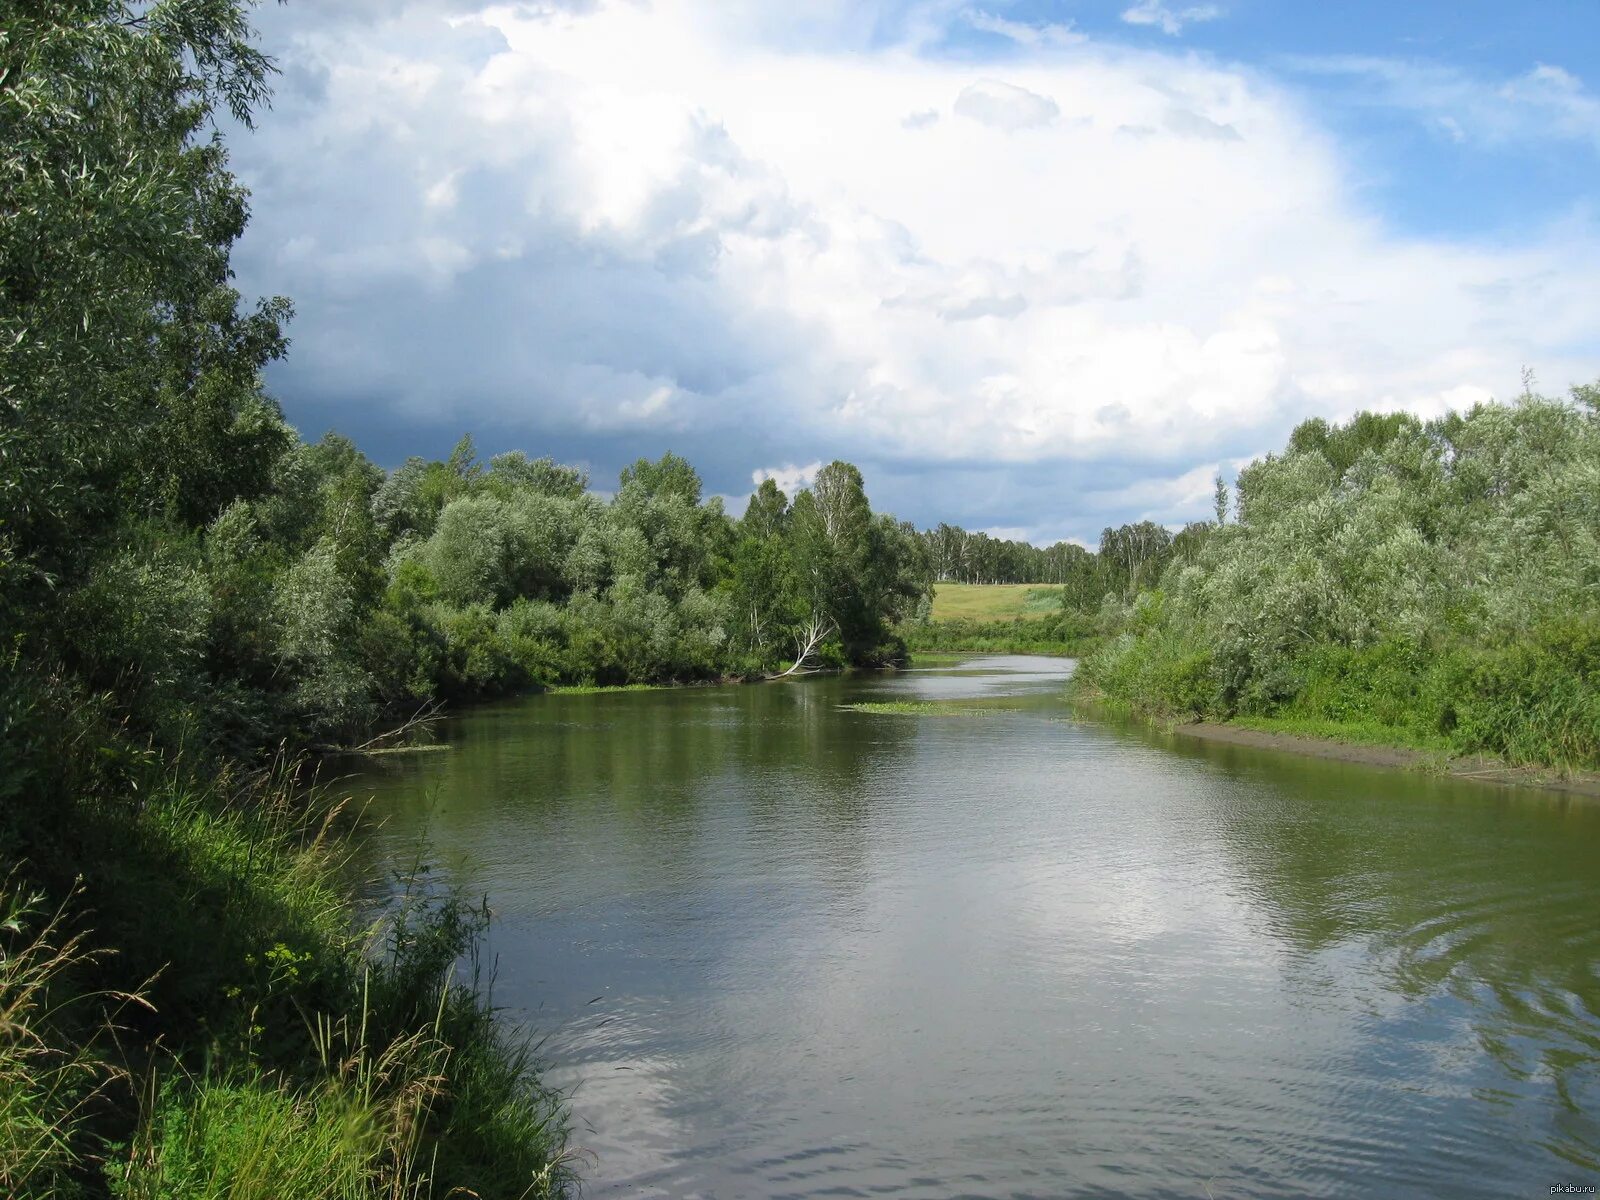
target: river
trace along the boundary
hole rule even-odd
[[[377,789],[374,853],[401,861],[426,827],[435,868],[492,904],[497,1005],[543,1037],[549,1082],[572,1092],[575,1145],[591,1151],[586,1197],[1545,1196],[1553,1185],[1600,1183],[1600,808],[1595,801],[1171,738],[1073,717],[1061,699],[1068,661],[994,656],[943,668],[719,688],[539,696],[469,711],[444,727],[448,751],[386,758],[361,780]],[[879,715],[842,708],[857,701],[974,700],[970,715]]]

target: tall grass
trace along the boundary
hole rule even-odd
[[[71,1024],[84,1018],[87,1004],[69,988],[69,972],[93,958],[82,934],[68,933],[64,908],[45,914],[43,894],[20,888],[15,874],[0,884],[0,1195],[48,1198],[77,1194],[77,1179],[87,1165],[80,1135],[91,1108],[117,1073],[85,1044],[72,1038]]]
[[[121,791],[17,803],[0,826],[0,853],[23,864],[0,888],[0,1197],[114,1196],[126,1200],[187,1200],[191,1197],[531,1198],[564,1195],[574,1178],[562,1100],[539,1085],[534,1047],[498,1021],[476,959],[488,910],[422,878],[404,880],[379,907],[357,905],[349,806],[311,779],[305,763],[283,754],[254,770],[223,768],[204,781],[177,762],[140,770]]]
[[[264,1078],[243,1076],[191,1082],[175,1081],[162,1088],[135,1141],[130,1157],[113,1171],[112,1194],[127,1200],[270,1200],[291,1196],[308,1200],[366,1200],[382,1194],[379,1167],[384,1139],[380,1114],[334,1082],[300,1094]]]

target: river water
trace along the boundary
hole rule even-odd
[[[586,1197],[1547,1196],[1554,1185],[1600,1183],[1600,803],[1239,748],[1174,742],[1143,730],[1074,719],[1061,698],[1068,661],[992,656],[945,668],[722,688],[536,697],[470,711],[445,727],[449,751],[388,758],[368,775],[384,821],[374,852],[403,860],[426,827],[436,868],[492,904],[497,1003],[543,1037],[550,1082],[572,1092],[575,1145],[591,1151]],[[856,701],[972,700],[966,715],[877,715],[842,708]]]

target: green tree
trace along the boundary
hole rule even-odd
[[[843,658],[853,663],[866,664],[902,658],[903,650],[889,634],[889,625],[912,614],[920,597],[931,593],[932,571],[913,528],[872,513],[860,471],[852,464],[836,461],[820,469],[812,487],[799,492],[790,510],[790,544],[795,582],[797,642],[801,659],[831,638],[837,638]]]
[[[772,479],[765,479],[760,485],[752,497],[740,523],[740,534],[745,537],[763,540],[782,536],[787,527],[789,504],[787,497]]]
[[[289,438],[259,389],[258,368],[286,348],[279,328],[289,309],[281,299],[242,312],[229,281],[229,253],[247,218],[245,194],[229,173],[220,137],[203,135],[219,108],[246,123],[264,95],[272,64],[252,45],[244,5],[233,0],[161,0],[145,5],[102,0],[46,0],[12,7],[0,32],[0,421],[0,533],[11,561],[9,581],[80,578],[94,549],[124,512],[165,513],[193,525],[208,520],[236,497],[261,491],[274,454]]]
[[[770,478],[759,486],[740,521],[724,584],[736,641],[761,668],[775,646],[791,638],[800,602],[788,538],[789,522],[788,499]]]

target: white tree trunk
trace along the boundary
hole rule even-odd
[[[828,635],[834,631],[835,625],[832,620],[814,613],[808,623],[796,635],[796,644],[797,656],[792,666],[787,671],[768,677],[774,679],[785,678],[802,670]]]

